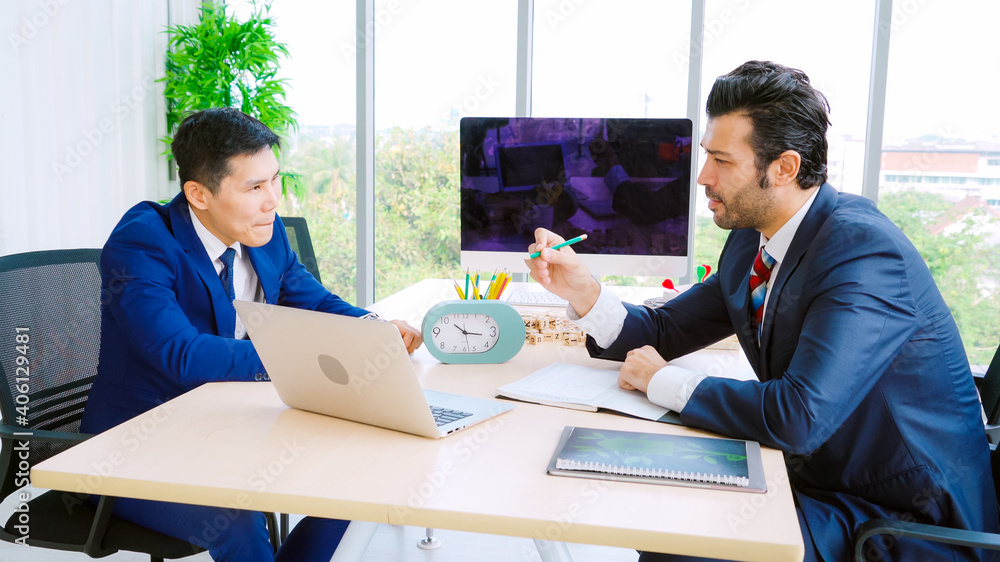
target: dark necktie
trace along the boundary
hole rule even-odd
[[[220,258],[223,264],[222,269],[219,274],[220,279],[226,292],[227,298],[231,305],[235,298],[234,279],[233,271],[234,267],[234,260],[236,252],[233,248],[227,248]],[[233,309],[234,315],[234,327],[235,325],[235,309]]]
[[[753,309],[752,324],[757,331],[758,342],[761,334],[761,327],[764,310],[764,305],[768,283],[775,260],[761,247],[756,257],[753,267],[752,273],[750,277],[749,284]]]

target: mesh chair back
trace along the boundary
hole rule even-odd
[[[100,345],[101,307],[101,285],[99,269],[99,248],[34,252],[0,257],[0,373],[4,380],[0,393],[0,412],[5,424],[29,430],[35,429],[78,433],[83,411],[91,385],[96,375]],[[69,445],[34,442],[30,450],[30,462],[32,466],[65,449]]]
[[[300,262],[320,283],[322,283],[317,260],[313,247],[306,219],[302,217],[283,217],[281,219],[285,226],[286,231],[291,249],[297,254]]]

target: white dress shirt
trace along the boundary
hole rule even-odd
[[[594,338],[596,344],[604,349],[610,346],[620,335],[627,313],[619,298],[602,286],[600,295],[593,309],[585,317],[580,317],[570,304],[567,308],[567,317],[574,321],[588,334]],[[650,381],[647,390],[649,401],[677,412],[681,412],[697,386],[707,375],[672,365],[668,365],[657,372]],[[811,207],[819,191],[817,188],[810,197],[790,219],[769,240],[761,233],[760,243],[775,260],[770,279],[774,279],[786,255],[791,242],[805,215]],[[769,298],[771,284],[769,281],[765,298],[765,309]]]
[[[262,302],[259,286],[258,277],[247,254],[243,250],[241,243],[235,241],[231,246],[227,246],[206,228],[194,213],[188,208],[195,230],[213,264],[217,275],[221,273],[223,266],[221,257],[228,247],[232,247],[236,253],[233,270],[234,293],[237,300],[241,300]],[[246,334],[246,330],[240,318],[236,314],[235,327],[235,339],[242,339]]]

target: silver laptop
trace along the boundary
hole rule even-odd
[[[290,407],[432,438],[440,438],[511,410],[515,405],[497,401],[423,390],[419,384],[398,329],[391,323],[360,319],[333,314],[237,300],[234,305],[281,400]]]

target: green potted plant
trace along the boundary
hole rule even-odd
[[[165,60],[166,73],[164,78],[167,107],[167,135],[160,139],[168,146],[164,154],[168,154],[173,133],[184,118],[192,112],[213,107],[235,107],[256,118],[281,136],[297,129],[296,114],[285,102],[285,80],[277,77],[280,58],[290,56],[286,45],[275,40],[273,31],[275,23],[270,14],[270,2],[252,2],[252,14],[243,23],[227,12],[226,4],[218,0],[206,0],[202,5],[198,23],[190,26],[170,26],[166,31],[170,36]],[[302,190],[302,183],[296,173],[282,172],[283,192],[291,191],[297,194]]]

